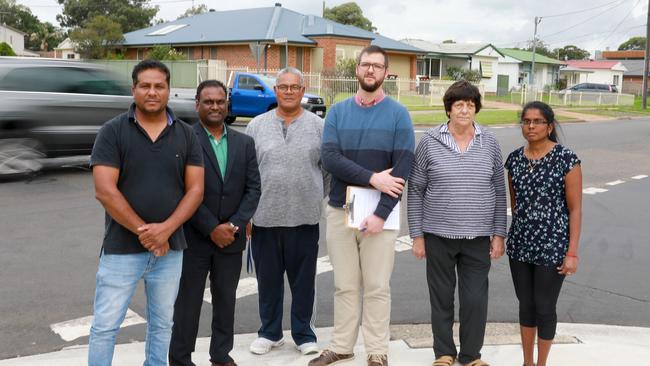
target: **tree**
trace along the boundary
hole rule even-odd
[[[59,4],[63,5],[63,9],[62,14],[57,14],[57,19],[63,27],[67,27],[71,28],[82,27],[91,19],[100,16],[110,17],[112,21],[118,23],[121,27],[121,32],[130,32],[139,29],[151,26],[152,20],[159,10],[158,6],[149,6],[150,0],[57,0]]]
[[[580,48],[574,45],[567,45],[562,48],[557,48],[552,51],[560,60],[582,60],[590,58],[590,52]]]
[[[16,56],[15,52],[13,50],[9,44],[5,42],[1,42],[0,45],[0,56]]]
[[[179,19],[184,18],[200,14],[205,13],[208,11],[207,5],[203,4],[199,4],[201,5],[191,7],[189,8],[182,14],[176,19]]]
[[[349,2],[333,7],[324,9],[323,18],[331,20],[343,24],[352,25],[371,32],[376,32],[377,28],[373,26],[371,21],[365,17],[363,15],[362,9],[354,2]]]
[[[538,54],[546,56],[551,58],[555,58],[558,56],[549,47],[545,42],[541,41],[538,40],[536,44],[535,51],[536,54]],[[527,46],[524,50],[532,52],[533,50],[533,40],[529,41]]]
[[[187,58],[184,55],[168,45],[156,45],[151,49],[147,55],[147,59],[160,60],[182,60]]]
[[[31,33],[29,37],[30,42],[34,45],[34,50],[46,51],[50,50],[61,42],[65,38],[64,33],[60,28],[57,28],[49,22],[40,23],[36,31]]]
[[[41,23],[36,16],[32,14],[30,9],[24,5],[16,4],[15,0],[0,0],[0,14],[3,23],[21,31],[28,35],[25,39],[25,48],[34,51],[46,51],[51,50],[66,37],[64,32],[60,29],[48,22]]]
[[[123,41],[123,36],[120,24],[113,21],[106,16],[98,15],[89,20],[83,28],[77,28],[70,33],[70,39],[77,44],[75,51],[81,54],[82,58],[93,59],[105,58],[111,48]]]
[[[630,50],[645,50],[646,46],[646,37],[636,36],[638,37],[633,37],[629,39],[620,45],[619,45],[618,49],[619,51]]]

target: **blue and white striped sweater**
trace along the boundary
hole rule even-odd
[[[425,232],[448,238],[459,238],[497,235],[506,237],[506,194],[504,172],[499,144],[494,134],[483,127],[480,134],[466,152],[460,153],[443,141],[441,134],[442,125],[427,131],[422,138],[416,150],[415,159],[409,180],[408,195],[408,217],[410,237],[420,237]]]

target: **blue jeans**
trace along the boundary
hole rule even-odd
[[[166,365],[173,320],[174,303],[177,296],[182,266],[183,251],[170,250],[164,257],[157,257],[148,252],[133,254],[101,254],[96,280],[96,289],[94,305],[94,317],[90,332],[88,366],[100,366],[111,365],[115,346],[116,338],[139,280],[144,279],[147,302],[146,312],[147,326],[144,366]]]

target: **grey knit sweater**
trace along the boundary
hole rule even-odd
[[[463,153],[456,152],[441,141],[440,126],[427,131],[423,136],[416,150],[415,159],[408,184],[408,217],[410,236],[414,238],[422,236],[424,232],[450,238],[465,237],[489,236],[496,235],[506,237],[506,195],[504,171],[499,143],[492,132],[481,126],[482,133],[476,136],[473,145]]]
[[[254,118],[247,126],[246,133],[254,139],[261,180],[261,197],[253,221],[254,225],[266,227],[291,227],[317,224],[321,216],[322,201],[325,195],[324,188],[327,176],[324,177],[321,165],[321,142],[324,123],[321,118],[306,110],[286,129],[286,137],[283,131],[283,120],[278,117],[274,109]]]

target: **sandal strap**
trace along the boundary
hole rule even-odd
[[[452,356],[449,356],[445,355],[447,356],[442,356],[434,361],[432,365],[433,366],[451,366],[454,364],[455,360]]]

